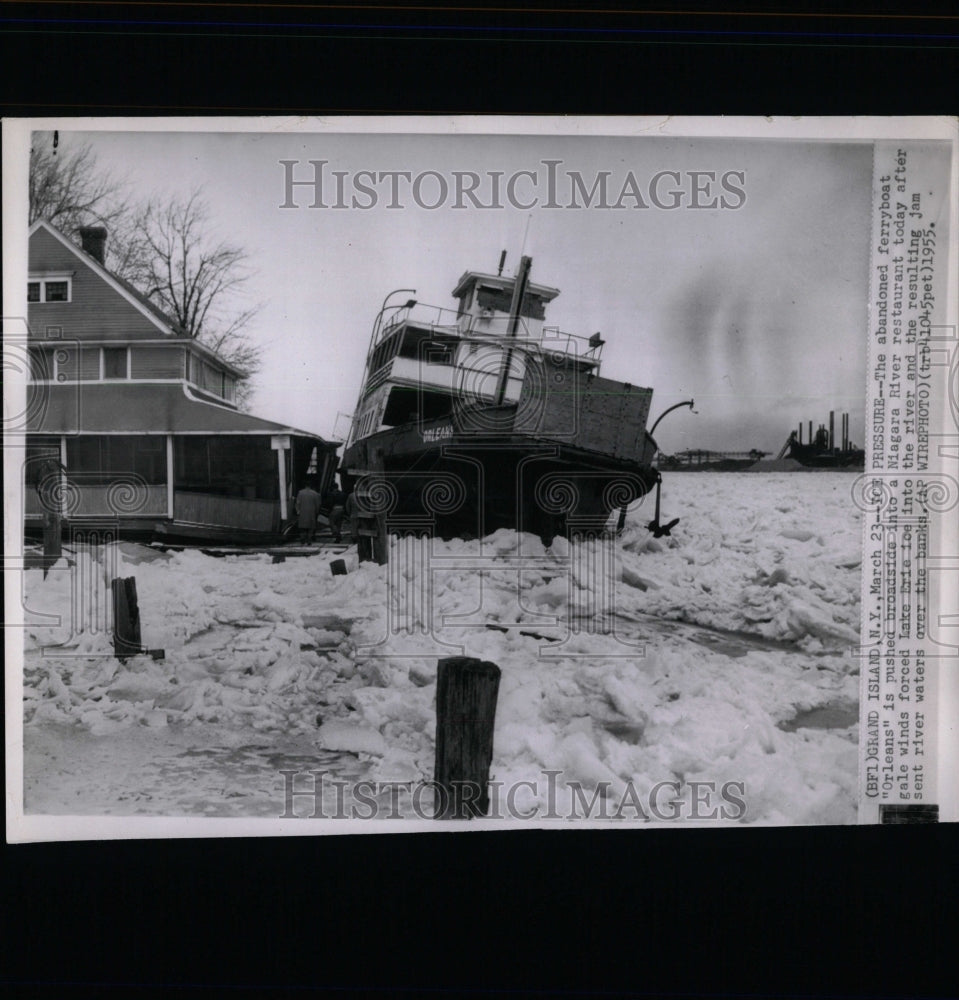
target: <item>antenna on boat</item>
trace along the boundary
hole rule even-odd
[[[528,287],[531,264],[531,258],[524,255],[521,259],[517,275],[514,281],[508,326],[506,337],[508,341],[514,341],[517,335],[521,312]],[[496,402],[497,407],[503,405],[514,347],[510,346],[504,353],[504,361],[499,380]]]
[[[501,276],[503,271],[507,255],[507,250],[505,249],[501,251],[501,254],[497,272],[497,276]]]
[[[526,246],[530,223],[532,218],[532,211],[528,214],[526,226],[524,230],[524,234],[521,251],[521,260],[525,254]]]

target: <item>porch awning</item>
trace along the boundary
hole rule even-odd
[[[106,384],[90,382],[61,386],[38,384],[28,385],[28,433],[56,435],[96,434],[219,434],[288,435],[313,439],[326,443],[319,435],[203,401],[192,395],[183,384],[166,385]]]

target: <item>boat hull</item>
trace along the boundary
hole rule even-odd
[[[534,533],[547,543],[558,535],[602,532],[613,513],[641,499],[653,489],[659,473],[649,464],[656,447],[651,441],[639,462],[594,453],[552,441],[515,434],[483,438],[470,435],[451,435],[442,442],[404,446],[401,434],[389,430],[367,438],[346,450],[342,468],[347,490],[356,490],[359,499],[371,512],[385,516],[391,533],[420,533],[446,538],[482,537],[504,527]]]

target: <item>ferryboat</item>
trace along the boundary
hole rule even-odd
[[[546,323],[546,311],[560,289],[530,281],[532,259],[523,255],[515,276],[503,275],[504,251],[496,274],[465,271],[452,291],[455,309],[422,305],[405,288],[388,294],[373,323],[364,376],[341,464],[341,479],[347,492],[355,491],[361,507],[387,518],[390,532],[422,533],[444,537],[478,538],[504,527],[535,533],[547,544],[558,535],[606,531],[612,514],[619,511],[621,529],[627,507],[659,486],[660,476],[652,464],[658,446],[647,428],[653,389],[600,376],[603,337],[572,335]],[[656,515],[650,529],[666,533]]]

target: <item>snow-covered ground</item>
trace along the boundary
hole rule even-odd
[[[28,813],[279,816],[285,809],[283,770],[326,770],[341,780],[428,782],[433,772],[436,658],[463,652],[502,667],[491,778],[513,792],[513,809],[543,817],[551,807],[566,816],[572,782],[621,803],[625,791],[645,796],[667,781],[677,814],[689,816],[697,782],[741,782],[746,823],[842,823],[855,821],[857,762],[858,641],[861,533],[850,473],[772,474],[674,473],[664,482],[662,520],[682,517],[671,538],[654,539],[646,529],[652,500],[631,513],[625,534],[613,542],[554,543],[548,551],[534,537],[502,531],[480,542],[403,541],[386,568],[348,558],[349,574],[334,577],[324,556],[273,562],[268,554],[215,558],[196,551],[162,553],[126,543],[107,551],[80,550],[49,572],[26,571],[24,602],[35,622],[41,614],[61,615],[62,625],[29,626],[25,636],[24,806]],[[102,612],[111,576],[136,576],[144,644],[165,651],[165,659],[115,660]]]

